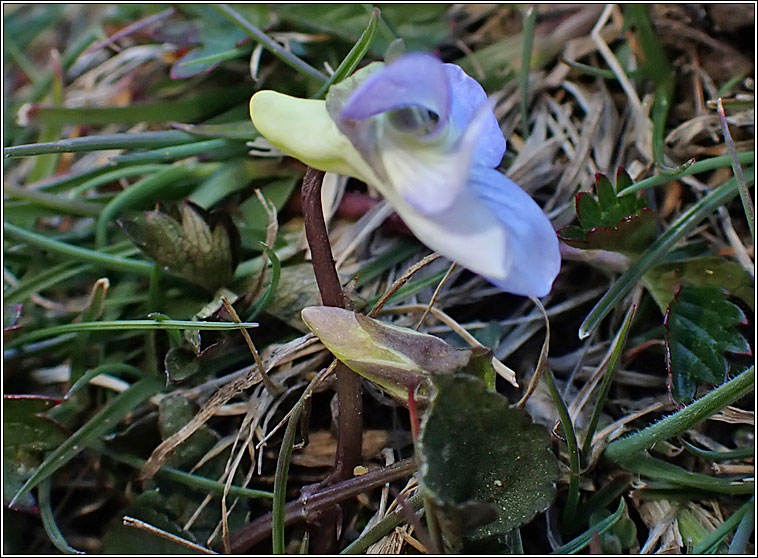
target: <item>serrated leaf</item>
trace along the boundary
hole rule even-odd
[[[739,263],[714,256],[705,257],[691,258],[656,266],[648,271],[643,278],[643,282],[662,312],[666,311],[682,284],[705,287],[707,286],[723,288],[730,294],[739,298],[753,311],[755,293],[752,279]]]
[[[746,323],[746,317],[739,307],[729,301],[723,289],[716,287],[696,287],[684,285],[670,305],[664,322],[666,326],[667,364],[671,378],[673,397],[681,403],[689,402],[694,396],[698,381],[717,385],[726,380],[729,369],[726,353],[751,354],[750,345],[736,327]]]
[[[437,337],[382,322],[354,312],[334,307],[315,306],[302,309],[301,314],[303,321],[332,353],[337,358],[358,374],[381,387],[398,400],[407,401],[408,390],[419,386],[423,388],[418,395],[420,402],[424,402],[428,389],[429,377],[436,375],[449,375],[468,366],[474,357],[489,353],[488,349],[457,349]],[[472,373],[481,374],[480,366],[473,366]]]
[[[587,192],[578,193],[575,200],[576,213],[580,226],[572,225],[563,228],[559,233],[560,238],[572,247],[583,249],[599,249],[629,253],[638,253],[645,249],[655,236],[655,216],[646,206],[645,194],[630,194],[618,197],[618,192],[631,183],[631,179],[621,167],[617,174],[617,183],[615,189],[607,177],[601,174],[596,175],[596,198]]]
[[[238,261],[239,241],[239,233],[228,215],[216,212],[209,213],[190,202],[186,202],[178,208],[171,207],[168,214],[159,210],[149,211],[132,220],[120,220],[119,224],[136,245],[149,257],[166,270],[204,287],[211,292],[230,284]]]
[[[492,506],[495,513],[491,523],[459,533],[475,540],[500,535],[528,522],[537,514],[547,509],[553,502],[556,492],[555,484],[559,476],[558,462],[550,447],[550,436],[544,428],[533,423],[525,410],[511,406],[504,396],[488,390],[484,382],[467,374],[434,377],[435,389],[427,416],[423,423],[418,445],[420,456],[420,481],[424,489],[430,493],[445,516],[447,524],[465,530],[468,515],[475,504]]]

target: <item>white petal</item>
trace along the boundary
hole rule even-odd
[[[464,189],[449,208],[432,216],[428,216],[421,213],[398,193],[380,185],[376,185],[419,240],[429,247],[470,270],[485,276],[504,280],[508,275],[512,263],[507,248],[507,235],[506,228],[481,199],[468,189]]]
[[[394,131],[388,121],[383,123],[377,145],[382,164],[390,185],[412,206],[420,213],[431,217],[447,210],[453,206],[466,185],[479,138],[483,129],[489,122],[492,112],[491,103],[484,103],[479,109],[466,130],[462,134],[450,122],[447,127],[447,135],[432,141],[425,141]]]

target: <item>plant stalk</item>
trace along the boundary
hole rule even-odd
[[[306,236],[311,251],[314,270],[323,305],[345,308],[345,297],[336,271],[323,213],[321,198],[321,190],[324,172],[309,168],[304,176],[301,194]],[[352,477],[355,466],[359,464],[361,458],[362,438],[362,412],[361,377],[339,362],[335,371],[337,379],[337,392],[339,412],[338,423],[338,441],[335,468],[330,478],[330,482],[338,482]]]

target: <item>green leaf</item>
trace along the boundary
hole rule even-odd
[[[680,240],[700,222],[718,207],[730,201],[738,194],[736,180],[732,178],[704,197],[690,208],[681,214],[677,220],[673,222],[665,232],[660,235],[619,278],[595,305],[579,328],[579,338],[583,339],[590,335],[604,317],[608,314],[618,301],[630,291],[649,269],[661,261],[676,244]],[[754,169],[750,167],[745,173],[752,183]]]
[[[47,397],[34,395],[4,395],[3,400],[3,500],[7,504],[21,487],[32,475],[42,460],[43,452],[51,450],[61,444],[67,438],[67,432],[61,425],[42,414],[58,404],[59,400]],[[13,507],[17,509],[32,509],[36,506],[33,497],[27,494],[24,498],[17,500]]]
[[[103,538],[102,553],[107,554],[124,555],[147,554],[167,555],[188,554],[197,554],[198,552],[178,543],[152,533],[123,526],[121,518],[125,515],[141,520],[168,533],[197,544],[190,532],[182,530],[174,517],[166,498],[157,490],[141,493],[129,508],[117,518],[106,532]]]
[[[285,322],[292,327],[300,331],[309,332],[300,315],[303,308],[317,306],[320,300],[320,295],[312,264],[307,262],[288,266],[281,268],[278,286],[270,302],[266,307],[265,312]]]
[[[419,386],[423,388],[417,396],[422,404],[428,394],[429,376],[451,374],[468,366],[474,356],[490,352],[485,348],[469,349],[457,349],[434,336],[417,332],[411,329],[394,326],[354,312],[334,307],[314,306],[302,309],[302,319],[311,330],[336,357],[355,372],[381,387],[391,395],[401,401],[407,401],[408,391]]]
[[[750,309],[754,311],[754,293],[753,280],[739,263],[714,256],[708,256],[683,260],[659,265],[649,270],[643,277],[643,282],[661,310],[664,313],[683,284],[697,287],[716,286],[724,288],[729,294],[739,297]]]
[[[165,369],[169,382],[174,383],[181,382],[204,371],[207,375],[209,366],[214,360],[223,356],[228,350],[227,343],[221,342],[212,344],[196,354],[192,349],[188,348],[189,342],[185,342],[182,346],[172,348],[166,354],[164,361]]]
[[[162,399],[159,405],[158,425],[163,441],[174,434],[187,424],[197,412],[197,406],[181,395],[171,395]],[[180,468],[193,465],[209,450],[213,447],[220,437],[207,426],[203,425],[186,440],[176,448],[169,459],[168,464],[173,467]]]
[[[503,534],[530,521],[536,514],[546,510],[552,503],[556,494],[555,484],[559,476],[558,462],[550,447],[550,436],[544,428],[533,423],[525,410],[509,406],[507,398],[489,390],[481,380],[468,375],[450,375],[434,377],[435,392],[419,438],[421,484],[433,497],[449,521],[459,529],[470,529],[465,535],[474,540]],[[493,521],[483,526],[470,526],[470,520],[484,507],[491,507]]]
[[[234,140],[251,141],[260,136],[248,118],[247,120],[238,121],[220,124],[193,124],[173,123],[172,127],[198,137],[211,138],[221,138]],[[252,165],[260,164],[256,161],[245,161],[243,162]],[[241,163],[244,161],[233,161],[236,163]]]
[[[368,25],[357,41],[329,79],[313,97],[321,99],[332,84],[337,83],[348,77],[356,68],[366,55],[373,40],[377,25],[377,21],[380,17],[378,8],[373,8]]]
[[[750,345],[736,327],[747,323],[746,317],[740,308],[728,300],[723,289],[716,287],[701,287],[683,286],[669,306],[665,319],[667,352],[667,366],[672,379],[672,394],[677,401],[685,403],[693,399],[698,381],[716,385],[722,383],[727,377],[729,369],[726,353],[751,355]]]
[[[575,554],[584,548],[597,536],[602,535],[614,526],[621,518],[626,509],[625,501],[621,497],[617,510],[610,516],[593,526],[588,530],[569,542],[555,549],[550,553],[555,555],[570,554]]]
[[[154,378],[145,378],[135,383],[111,401],[96,414],[88,422],[62,443],[56,446],[14,496],[11,505],[25,496],[42,480],[48,477],[69,461],[85,447],[96,442],[100,436],[106,433],[126,415],[146,399],[163,389],[162,382]]]
[[[619,168],[615,188],[607,177],[601,174],[595,175],[597,199],[587,192],[577,193],[575,205],[579,226],[573,225],[564,228],[558,233],[562,240],[571,246],[583,249],[602,249],[633,254],[638,253],[645,249],[655,236],[655,216],[647,206],[644,194],[619,196],[618,192],[632,184],[631,179],[623,168]]]
[[[186,202],[178,209],[172,208],[169,214],[159,210],[146,212],[141,216],[131,220],[120,220],[119,224],[136,245],[149,257],[164,269],[199,285],[212,292],[231,283],[234,270],[238,262],[239,234],[231,220],[226,214],[215,212],[208,213],[191,202]]]
[[[209,72],[222,61],[238,57],[249,49],[242,51],[234,47],[247,35],[240,29],[229,25],[228,21],[210,6],[200,5],[185,5],[180,9],[198,17],[193,19],[188,30],[190,34],[195,35],[200,46],[188,52],[172,66],[170,75],[174,79],[185,79],[204,72]]]

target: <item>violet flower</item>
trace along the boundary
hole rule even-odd
[[[482,87],[455,64],[444,64],[432,55],[416,53],[403,56],[388,64],[372,63],[330,89],[325,101],[299,99],[271,91],[259,91],[250,101],[251,118],[258,131],[279,149],[318,169],[356,177],[375,187],[384,196],[418,238],[429,247],[466,268],[481,275],[505,291],[526,296],[546,296],[561,266],[557,235],[539,206],[515,183],[496,170],[506,149],[505,139]]]

